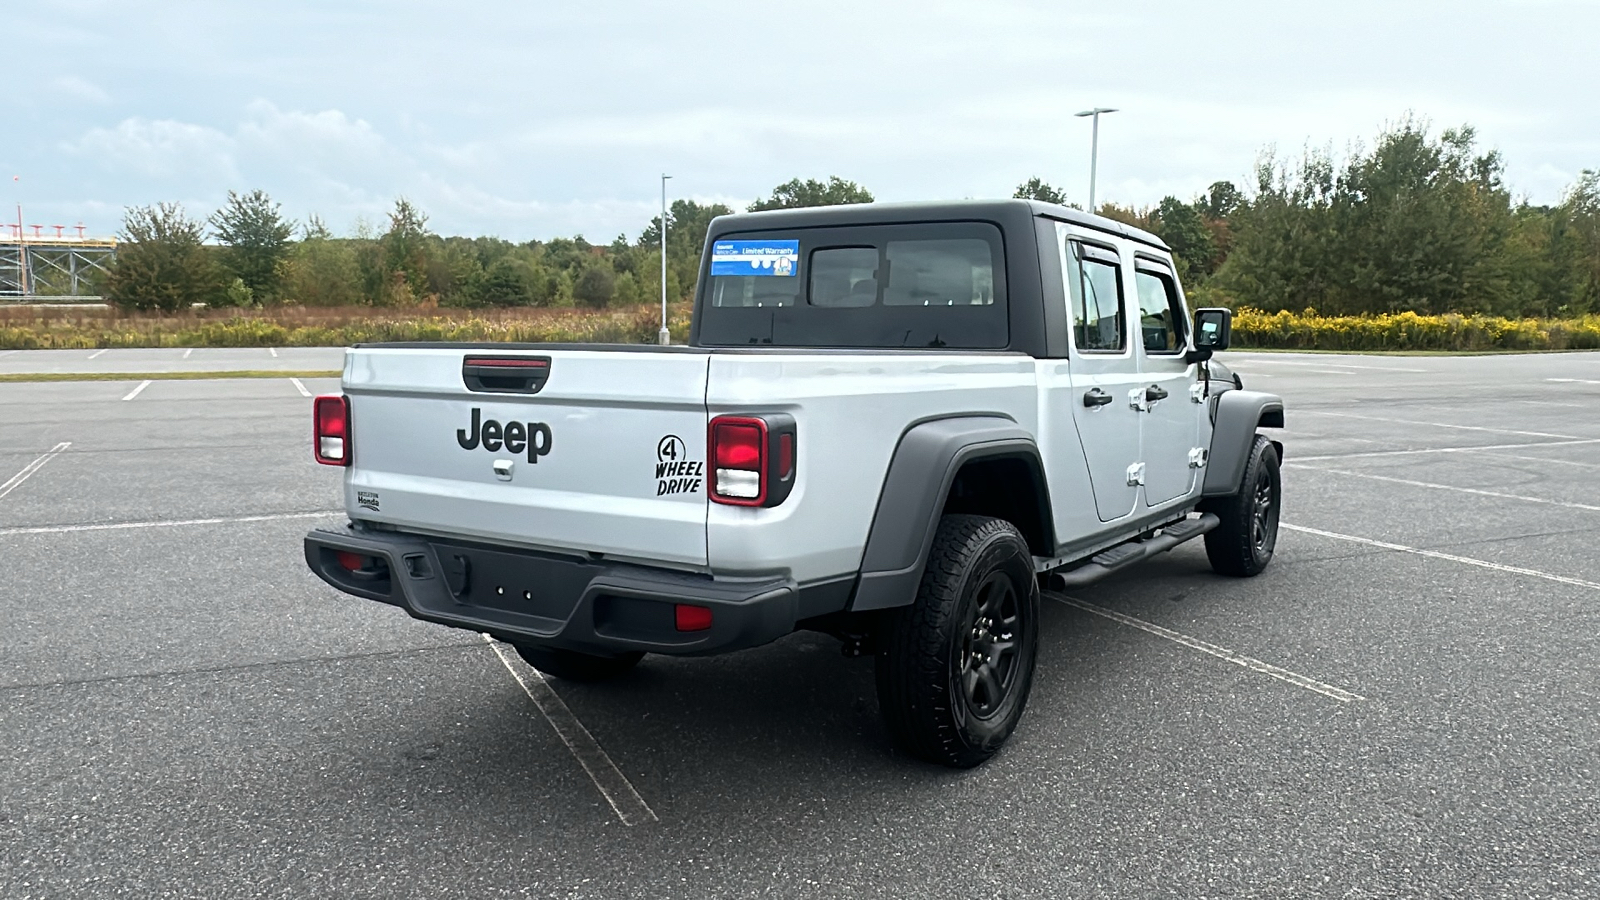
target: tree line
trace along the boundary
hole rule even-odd
[[[1254,168],[1254,182],[1246,191],[1229,181],[1215,182],[1205,193],[1186,202],[1170,195],[1151,208],[1137,209],[1107,203],[1096,212],[1155,233],[1171,247],[1193,300],[1276,312],[1309,310],[1326,315],[1367,315],[1402,311],[1566,318],[1600,312],[1600,172],[1585,169],[1556,205],[1537,205],[1516,197],[1504,180],[1504,160],[1497,151],[1480,151],[1472,127],[1449,128],[1434,136],[1426,125],[1409,119],[1381,133],[1370,149],[1356,147],[1341,164],[1329,150],[1311,149],[1295,160],[1265,152]],[[1036,178],[1018,186],[1015,196],[1065,203],[1063,192]]]
[[[1224,179],[1188,201],[1170,195],[1147,209],[1104,203],[1096,213],[1154,232],[1171,247],[1195,303],[1340,316],[1403,311],[1565,318],[1600,313],[1600,172],[1585,170],[1555,205],[1536,205],[1516,196],[1505,182],[1502,156],[1479,148],[1475,131],[1467,126],[1435,132],[1409,118],[1337,160],[1330,149],[1310,149],[1296,159],[1264,152],[1245,188]],[[194,219],[175,203],[131,208],[125,218],[116,262],[102,288],[109,300],[130,309],[186,309],[192,304],[410,307],[573,306],[600,308],[659,299],[661,217],[654,217],[635,239],[622,234],[608,244],[593,244],[580,237],[516,243],[491,237],[439,236],[428,229],[427,216],[407,199],[397,199],[383,231],[360,225],[351,236],[336,237],[319,218],[290,222],[265,192],[235,193],[206,221]],[[678,199],[667,211],[667,291],[673,301],[692,296],[708,223],[730,207]],[[855,183],[833,176],[825,181],[793,179],[746,207],[751,210],[872,202],[872,193]],[[1017,187],[1014,196],[1072,205],[1065,192],[1035,176]]]
[[[659,214],[634,240],[622,234],[609,244],[592,244],[581,236],[519,243],[492,237],[441,236],[430,231],[426,214],[405,197],[396,200],[383,231],[359,224],[354,235],[337,238],[320,218],[293,222],[264,191],[230,192],[224,205],[203,222],[172,202],[128,209],[115,262],[101,287],[105,297],[119,307],[132,310],[183,310],[195,304],[242,307],[293,304],[309,306],[436,307],[605,307],[637,304],[659,299],[661,263]],[[691,297],[706,233],[712,218],[733,212],[727,205],[678,200],[667,208],[667,298],[675,301]],[[833,176],[825,181],[794,179],[748,206],[750,210],[872,202],[873,195],[857,184]]]

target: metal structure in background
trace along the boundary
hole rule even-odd
[[[670,344],[670,334],[667,323],[667,283],[666,242],[667,222],[666,183],[672,176],[664,173],[661,176],[661,208],[660,233],[661,273],[661,326],[658,335],[658,343],[664,346]]]
[[[1095,214],[1097,210],[1096,203],[1096,192],[1099,120],[1101,115],[1117,112],[1116,108],[1096,108],[1076,113],[1074,117],[1093,117],[1090,184],[1089,189],[1089,203],[1088,212]]]
[[[76,235],[68,234],[69,226],[52,226],[8,224],[0,227],[0,298],[19,299],[46,296],[54,299],[83,298],[94,274],[105,274],[115,255],[117,243],[114,239],[86,237],[81,224],[70,229],[76,231]]]

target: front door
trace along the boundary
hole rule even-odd
[[[1196,380],[1196,367],[1185,360],[1187,345],[1187,315],[1171,269],[1162,263],[1140,257],[1136,259],[1134,279],[1138,306],[1140,384],[1144,387],[1147,410],[1143,425],[1141,457],[1145,465],[1145,494],[1147,506],[1155,507],[1191,493],[1199,461],[1191,455],[1198,443],[1199,420],[1203,407],[1190,389]]]
[[[1058,235],[1067,240],[1066,271],[1071,310],[1071,391],[1068,398],[1089,471],[1098,518],[1106,523],[1134,513],[1139,500],[1141,405],[1134,395],[1144,386],[1130,337],[1126,284],[1117,251],[1110,247]]]

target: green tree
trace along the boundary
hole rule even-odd
[[[1600,170],[1583,170],[1574,186],[1569,189],[1559,209],[1563,235],[1570,248],[1566,252],[1571,273],[1566,280],[1572,286],[1566,312],[1574,314],[1600,311]]]
[[[243,282],[257,302],[270,302],[278,297],[282,262],[287,258],[295,225],[281,215],[280,206],[263,191],[255,190],[243,195],[230,191],[225,205],[211,216],[210,222],[217,238],[226,248],[222,260],[229,270]]]
[[[1066,205],[1067,201],[1065,191],[1043,181],[1036,176],[1018,186],[1012,196],[1017,199],[1028,199],[1045,202]]]
[[[397,198],[394,208],[389,214],[389,228],[379,240],[381,261],[380,298],[384,305],[409,305],[406,298],[419,299],[428,291],[428,247],[430,235],[426,228],[427,216],[405,197]]]
[[[691,260],[696,266],[703,252],[705,238],[712,220],[719,216],[731,214],[733,210],[722,204],[701,205],[691,200],[677,200],[670,205],[668,216],[668,257],[673,260]],[[637,245],[650,248],[659,247],[661,217],[657,215],[651,219],[650,223],[641,234]]]
[[[1503,164],[1497,152],[1478,153],[1472,128],[1447,129],[1435,138],[1425,125],[1409,119],[1382,133],[1370,151],[1357,151],[1340,167],[1328,151],[1311,151],[1293,168],[1267,155],[1258,165],[1256,196],[1232,216],[1234,246],[1219,274],[1219,284],[1245,304],[1271,310],[1312,308],[1326,314],[1355,314],[1410,310],[1426,313],[1453,311],[1519,315],[1539,307],[1538,290],[1528,276],[1529,244],[1518,237],[1518,217],[1501,179]]]
[[[869,203],[874,202],[874,197],[869,191],[853,182],[831,175],[826,182],[809,179],[803,181],[797,178],[776,187],[768,198],[756,201],[748,207],[748,211]]]
[[[284,302],[319,307],[360,305],[366,302],[356,248],[350,240],[333,238],[325,224],[313,217],[306,227],[303,239],[292,247],[284,267],[282,282],[282,298]]]
[[[500,306],[514,306],[533,305],[535,301],[535,274],[526,261],[507,255],[498,259],[485,270],[479,289],[479,296],[484,304]]]
[[[188,216],[178,203],[161,203],[153,206],[130,207],[126,210],[116,259],[106,279],[105,294],[108,300],[122,309],[175,311],[188,309],[195,303],[215,304],[223,297],[226,285],[225,275],[203,243],[204,225]]]
[[[1187,282],[1199,283],[1212,273],[1216,248],[1212,232],[1208,229],[1201,213],[1194,205],[1187,204],[1169,195],[1159,203],[1153,215],[1154,232],[1169,245],[1178,264],[1179,274]]]
[[[603,308],[610,304],[616,294],[617,276],[609,261],[603,258],[595,258],[585,265],[572,289],[573,297],[578,303],[591,308]]]
[[[1225,180],[1213,183],[1208,189],[1205,195],[1195,204],[1204,218],[1215,220],[1224,220],[1229,218],[1245,204],[1246,198],[1233,182]]]

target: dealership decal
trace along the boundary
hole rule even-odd
[[[762,241],[717,241],[713,243],[710,274],[714,276],[746,276],[791,277],[796,276],[799,259],[799,240],[766,240]]]

